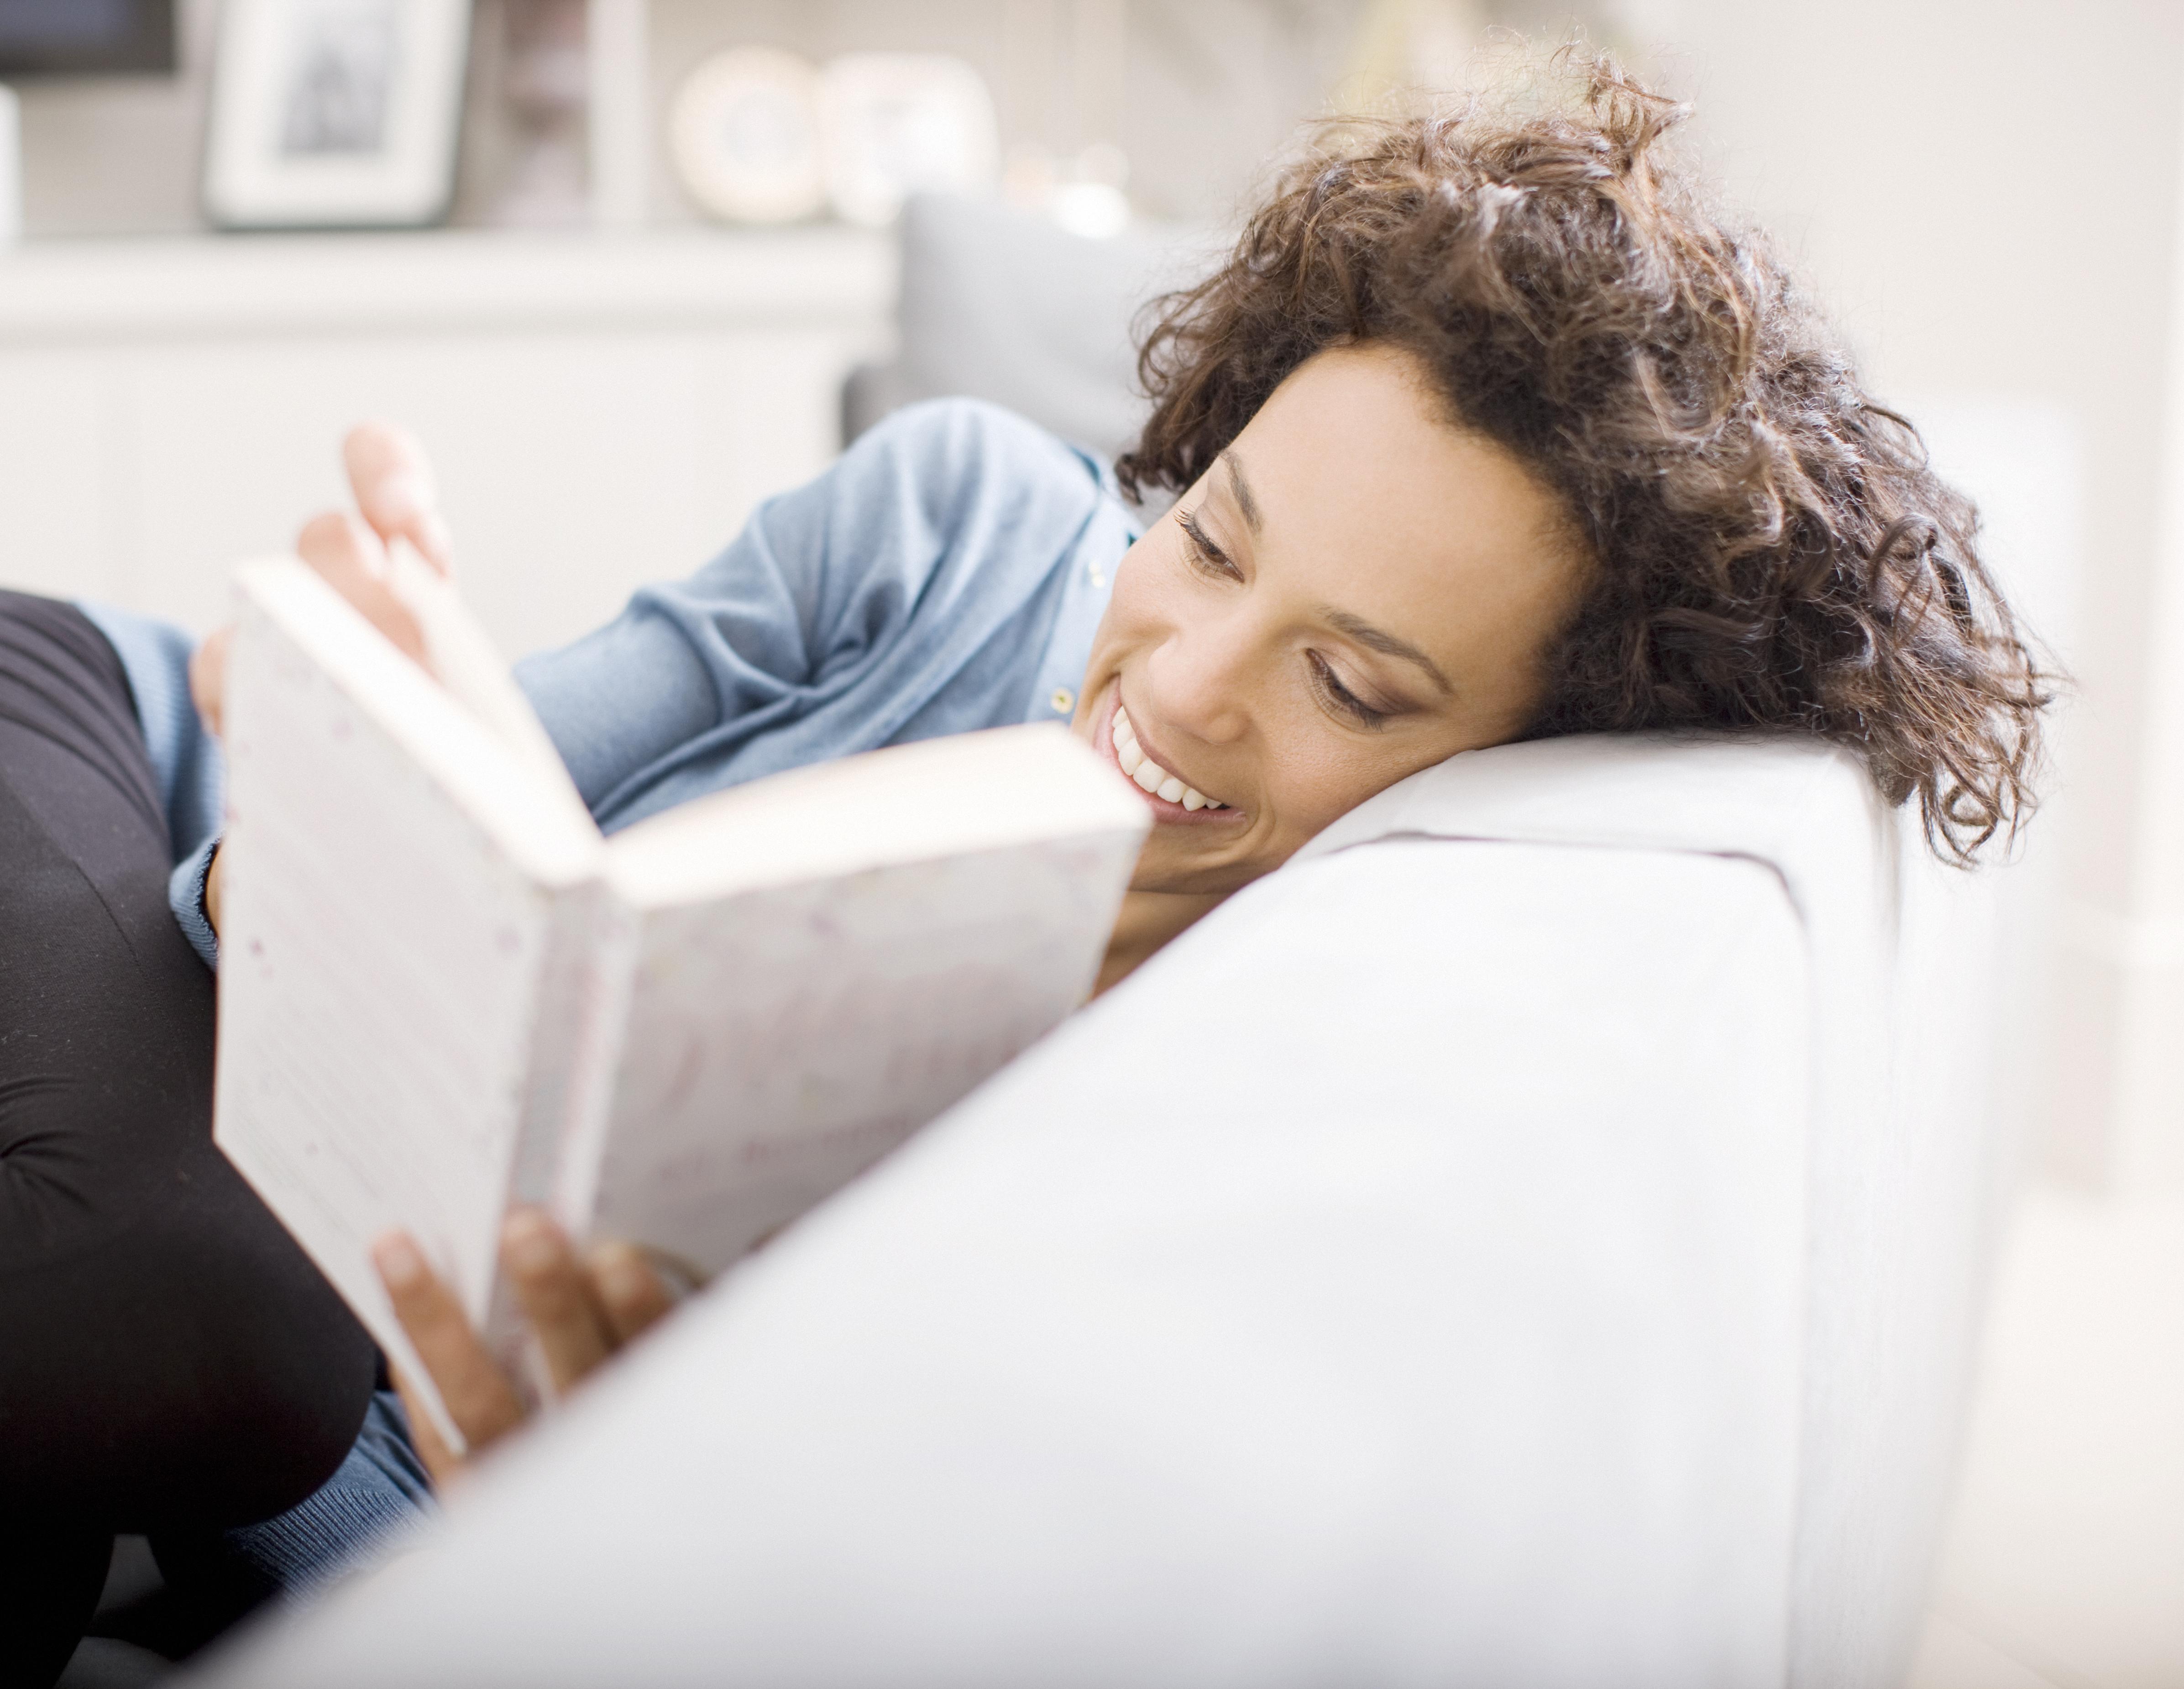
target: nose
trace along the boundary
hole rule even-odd
[[[1174,627],[1154,649],[1145,666],[1145,707],[1152,712],[1159,731],[1187,733],[1209,744],[1229,744],[1243,737],[1249,728],[1251,678],[1257,664],[1247,616],[1237,614],[1208,616]]]

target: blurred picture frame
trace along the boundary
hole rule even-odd
[[[468,0],[227,0],[220,15],[201,187],[203,209],[210,223],[229,229],[421,227],[443,220],[453,199],[471,13]]]

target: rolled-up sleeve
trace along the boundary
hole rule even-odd
[[[1117,556],[1128,542],[1126,522],[1092,460],[1021,419],[990,405],[954,399],[909,408],[871,432],[815,482],[766,503],[722,555],[686,581],[642,589],[615,622],[560,650],[526,659],[515,671],[596,817],[610,830],[721,786],[883,744],[1021,719],[1070,586],[1070,567],[1089,529],[1105,521]]]
[[[814,482],[766,502],[721,555],[685,581],[642,588],[616,621],[564,648],[525,659],[515,670],[588,805],[609,832],[722,786],[891,744],[1069,713],[1054,702],[1075,682],[1119,560],[1137,532],[1095,461],[1009,412],[960,399],[914,406],[883,422]],[[221,753],[191,704],[187,667],[195,641],[181,628],[103,605],[81,605],[122,657],[166,806],[175,860],[169,899],[179,926],[209,966],[218,955],[203,895],[222,817]]]

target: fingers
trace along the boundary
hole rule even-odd
[[[475,1452],[516,1428],[524,1413],[511,1387],[476,1335],[457,1299],[431,1270],[419,1249],[405,1233],[384,1235],[373,1246],[372,1256],[398,1318],[454,1421]],[[413,1424],[424,1416],[413,1414]]]
[[[675,1303],[671,1293],[643,1251],[627,1243],[610,1243],[596,1246],[588,1253],[584,1266],[616,1346],[628,1343],[669,1313]]]
[[[296,543],[298,555],[389,639],[420,665],[428,666],[423,635],[413,615],[396,597],[387,582],[384,547],[377,534],[357,517],[337,512],[326,512],[313,518],[303,529]]]
[[[450,535],[439,510],[436,482],[422,449],[412,435],[389,424],[365,423],[352,431],[343,443],[344,462],[359,508],[367,522],[384,542],[404,537],[444,576],[452,571]]]
[[[502,1259],[538,1342],[556,1393],[563,1393],[603,1363],[618,1343],[608,1328],[606,1316],[594,1300],[589,1281],[565,1235],[548,1216],[535,1208],[520,1208],[511,1212],[503,1229]]]
[[[188,679],[193,703],[211,732],[216,736],[223,733],[225,693],[230,649],[234,628],[230,626],[220,627],[202,642],[190,657]]]
[[[400,1368],[393,1368],[394,1384],[406,1412],[412,1443],[436,1489],[443,1494],[450,1483],[464,1473],[466,1463],[447,1447],[411,1380]]]

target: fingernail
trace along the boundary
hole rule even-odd
[[[551,1225],[545,1217],[532,1210],[520,1210],[510,1217],[504,1227],[503,1237],[504,1255],[512,1268],[519,1273],[538,1274],[552,1268],[560,1252]]]
[[[398,474],[384,478],[372,491],[374,502],[382,514],[390,516],[398,511],[425,512],[430,506],[424,483],[413,474]]]
[[[427,1269],[421,1252],[405,1235],[397,1234],[381,1238],[372,1247],[373,1258],[382,1277],[392,1290],[407,1290],[424,1279]]]

